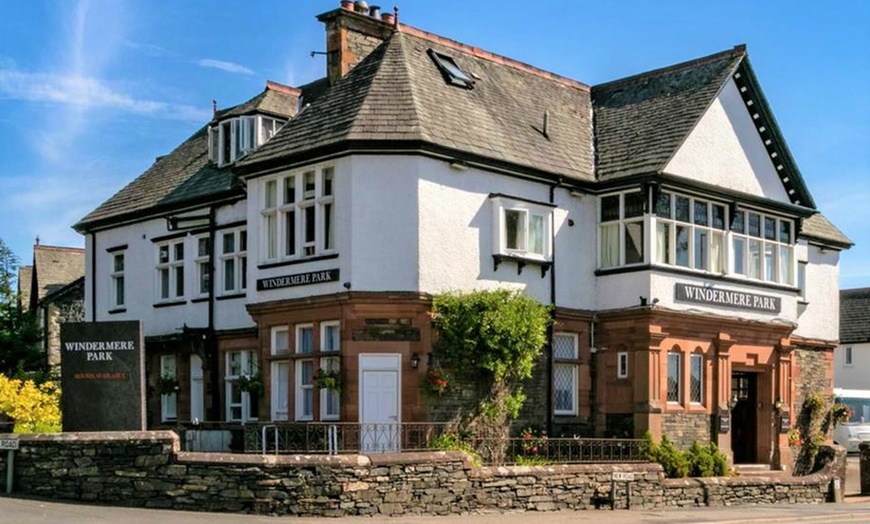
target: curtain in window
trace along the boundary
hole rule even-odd
[[[616,267],[619,263],[619,233],[618,224],[609,224],[601,227],[601,268]]]
[[[712,272],[719,273],[724,273],[724,236],[720,233],[713,233],[711,237],[710,269]]]
[[[658,222],[656,227],[657,231],[656,240],[656,261],[661,264],[669,264],[671,259],[670,254],[670,238],[671,224],[663,222]]]
[[[542,215],[529,214],[529,252],[536,254],[543,255],[544,220]]]

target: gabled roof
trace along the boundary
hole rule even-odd
[[[379,141],[386,147],[434,147],[449,154],[479,158],[583,181],[593,181],[590,95],[586,85],[406,26],[401,26],[401,30],[394,33],[311,105],[286,125],[269,143],[238,163],[238,170],[244,174],[291,162],[294,157],[346,141],[362,145]],[[430,49],[450,56],[460,68],[475,79],[473,90],[449,85],[428,53]],[[549,113],[547,136],[543,132],[544,111]]]
[[[41,299],[40,304],[61,303],[84,300],[84,291],[85,277],[83,276],[49,293]]]
[[[31,278],[30,305],[34,305],[51,293],[84,276],[85,250],[80,248],[76,248],[40,245],[35,245],[33,254],[34,260]]]
[[[159,158],[143,173],[78,222],[74,228],[80,231],[91,229],[107,223],[115,223],[129,218],[160,213],[184,205],[206,200],[244,194],[243,184],[238,181],[228,166],[220,168],[208,159],[208,136],[207,127],[202,127],[169,154]],[[217,113],[218,119],[259,112],[287,118],[295,113],[298,96],[297,91],[305,95],[305,91],[270,82],[262,93],[243,103]]]
[[[840,344],[870,343],[870,288],[840,290]]]
[[[838,248],[843,248],[847,249],[854,245],[852,241],[826,218],[821,213],[817,213],[803,220],[800,236],[810,241],[815,241]]]

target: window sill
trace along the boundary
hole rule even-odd
[[[112,309],[107,311],[108,316],[109,315],[113,315],[117,314],[126,313],[126,307],[119,307],[121,308]]]
[[[155,308],[162,308],[183,305],[187,303],[187,300],[177,300],[179,301],[163,302],[153,304],[154,309]]]
[[[189,302],[194,303],[201,303],[206,302],[210,299],[206,296],[205,297],[201,297],[193,299]]]
[[[331,254],[326,254],[303,258],[284,261],[266,263],[257,266],[259,270],[300,264],[325,260],[335,259],[339,257],[339,253],[333,253]]]
[[[235,294],[221,295],[216,297],[216,300],[220,301],[227,300],[242,298],[245,298],[247,295],[244,293],[239,293]]]
[[[696,270],[679,266],[673,266],[654,264],[641,264],[639,265],[621,266],[612,268],[602,269],[598,269],[594,272],[596,276],[605,276],[642,271],[655,271],[695,277],[721,281],[733,284],[742,285],[750,287],[763,288],[797,293],[798,288],[793,286],[788,285],[731,276],[722,274]]]
[[[797,305],[807,306],[809,305],[809,301],[799,298],[797,302],[799,304]]]
[[[522,274],[523,268],[528,264],[539,265],[541,270],[541,277],[543,278],[551,267],[553,262],[533,258],[529,258],[515,255],[501,254],[493,254],[494,267],[494,271],[498,270],[500,264],[505,261],[512,261],[517,263],[517,275]]]
[[[567,411],[563,412],[559,411],[559,412],[554,411],[554,416],[557,417],[576,417],[578,416],[576,412],[569,412]]]
[[[686,410],[684,406],[678,402],[668,401],[666,405],[666,409],[665,413],[674,412],[685,412]]]

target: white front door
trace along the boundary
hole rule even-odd
[[[400,448],[400,371],[401,355],[360,355],[360,435],[362,452],[398,452]]]

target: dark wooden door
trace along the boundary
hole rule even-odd
[[[735,464],[755,463],[757,459],[757,374],[745,372],[734,372],[732,376],[732,399],[736,398],[737,402],[731,413],[732,432],[731,445]]]

